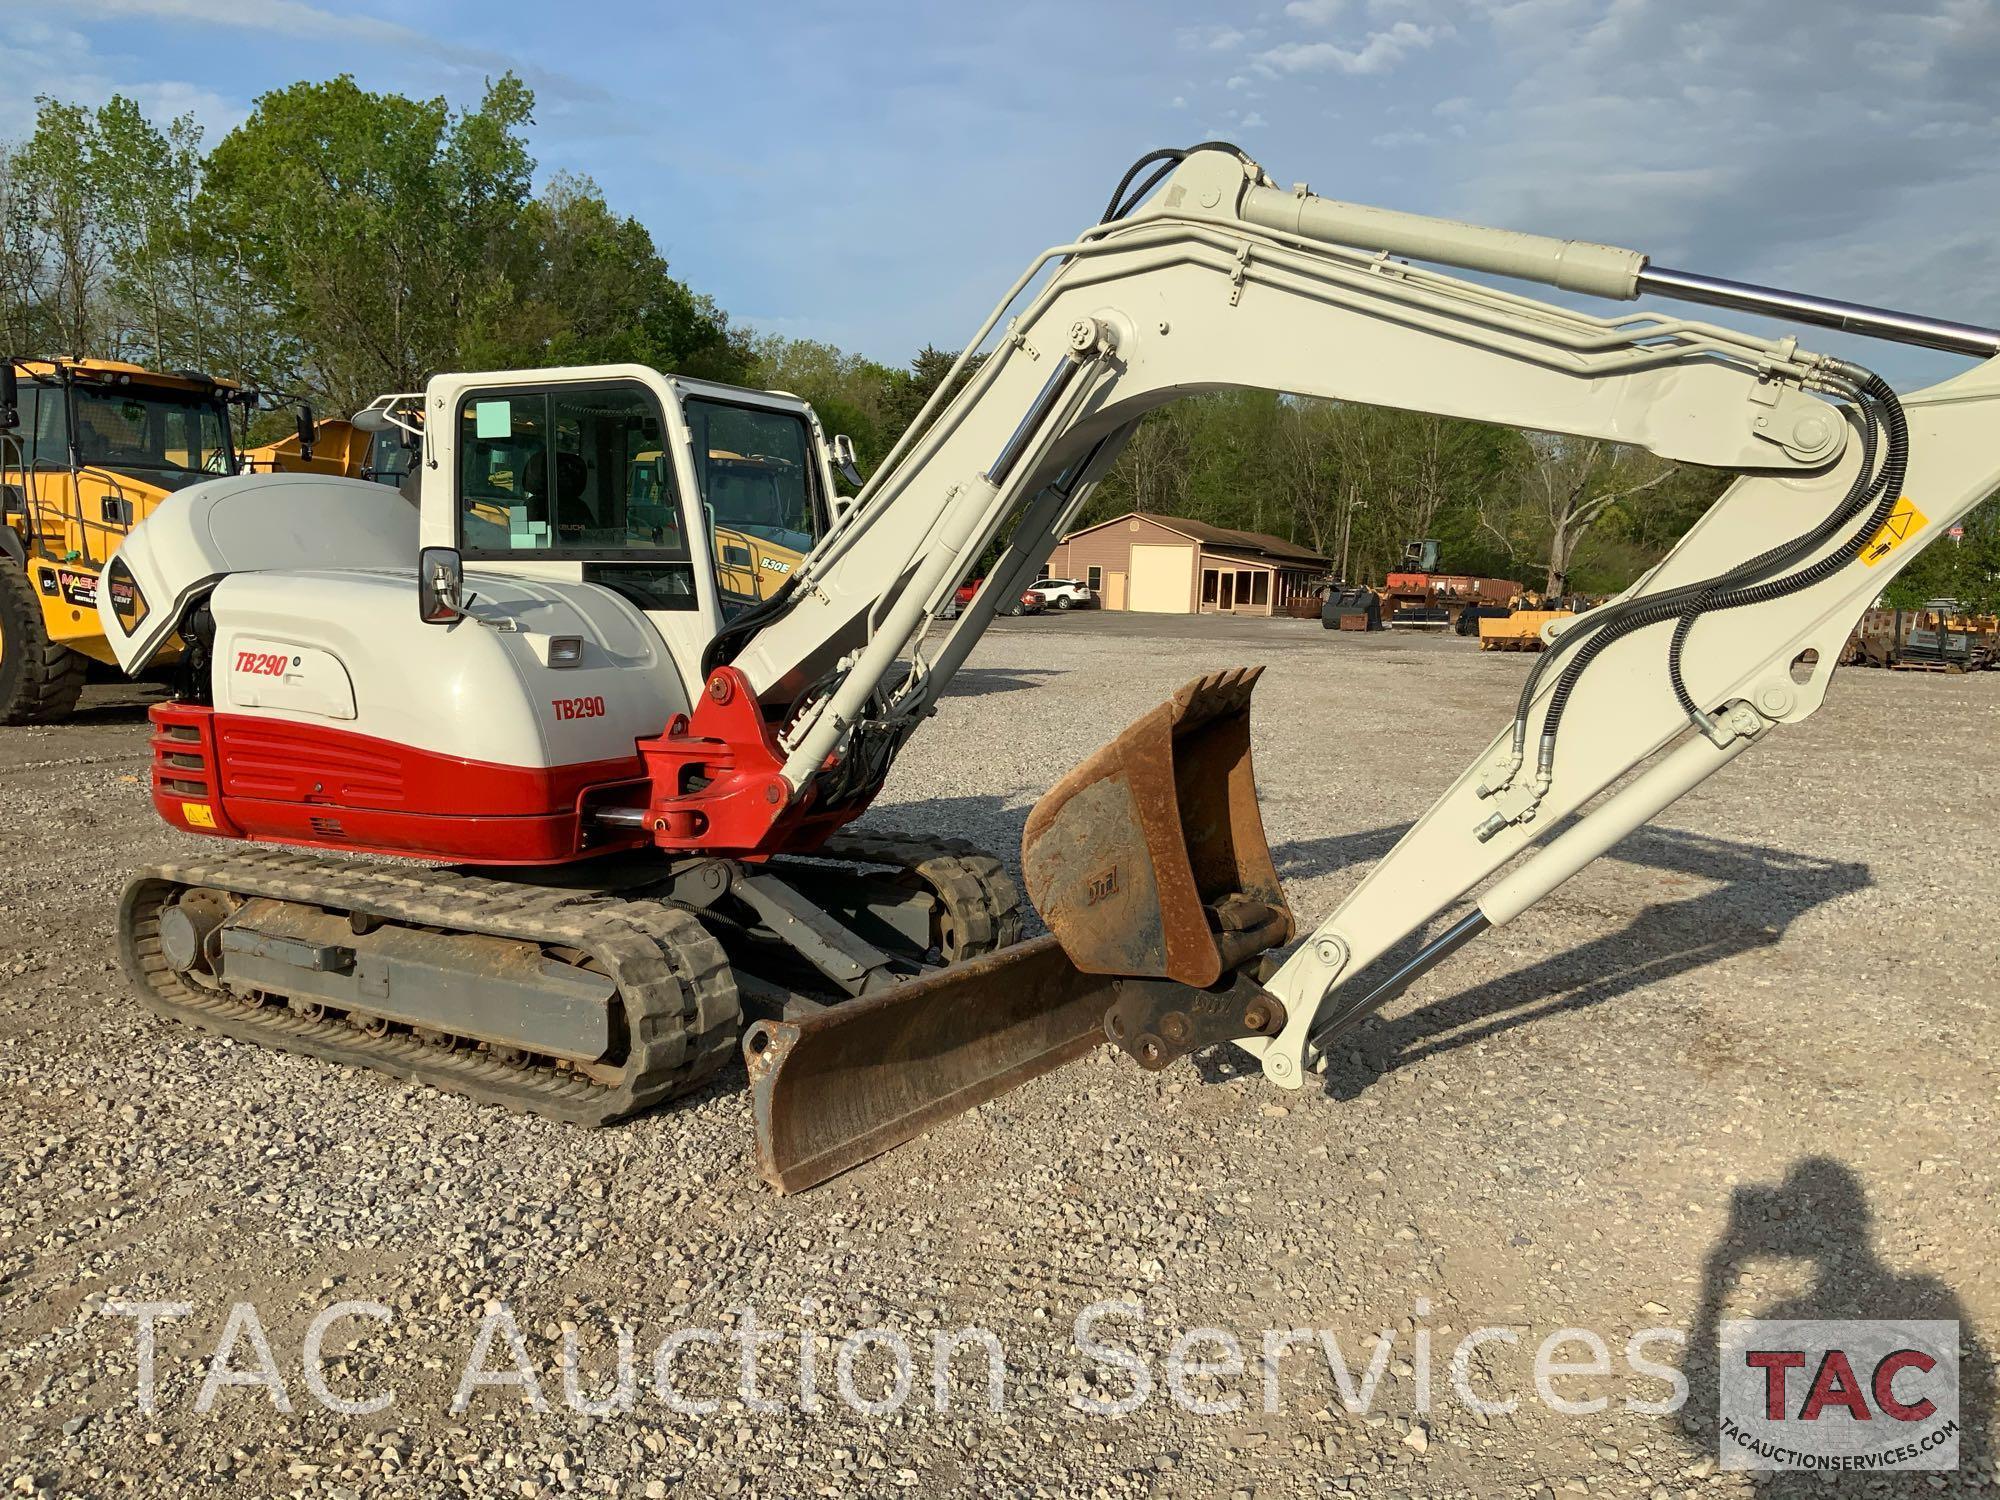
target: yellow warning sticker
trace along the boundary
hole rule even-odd
[[[1917,533],[1926,525],[1927,519],[1907,497],[1902,497],[1880,530],[1868,541],[1861,554],[1862,562],[1871,567],[1889,556],[1906,541]]]
[[[214,815],[209,805],[184,801],[182,807],[184,816],[189,825],[212,829],[216,827]]]

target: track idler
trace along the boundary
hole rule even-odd
[[[1215,1042],[1282,1031],[1286,1011],[1252,977],[1259,955],[1291,938],[1293,926],[1263,834],[1250,763],[1248,708],[1258,669],[1198,678],[1070,773],[1039,801],[1028,821],[1021,859],[1030,895],[1052,934],[932,972],[884,992],[749,1028],[744,1037],[763,1176],[783,1192],[808,1188],[1110,1040],[1150,1070]]]

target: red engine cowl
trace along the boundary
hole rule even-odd
[[[151,788],[155,808],[165,821],[190,833],[475,864],[554,865],[644,843],[637,831],[604,825],[591,815],[596,807],[633,801],[645,791],[639,756],[551,767],[510,766],[435,753],[334,727],[216,711],[207,706],[170,701],[151,708]]]

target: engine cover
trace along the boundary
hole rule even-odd
[[[637,743],[689,708],[679,676],[651,624],[631,604],[596,586],[468,572],[468,616],[446,627],[419,621],[415,574],[403,568],[234,573],[215,584],[208,601],[215,623],[212,705],[170,704],[155,710],[155,804],[167,821],[196,832],[478,863],[547,865],[646,840],[643,834],[599,827],[587,813],[597,803],[645,804],[647,777]],[[575,665],[551,665],[552,641],[580,641]]]

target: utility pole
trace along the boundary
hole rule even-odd
[[[1365,508],[1365,503],[1356,498],[1350,498],[1343,510],[1341,529],[1340,558],[1338,576],[1343,584],[1349,583],[1348,567],[1353,515],[1357,509]]]

